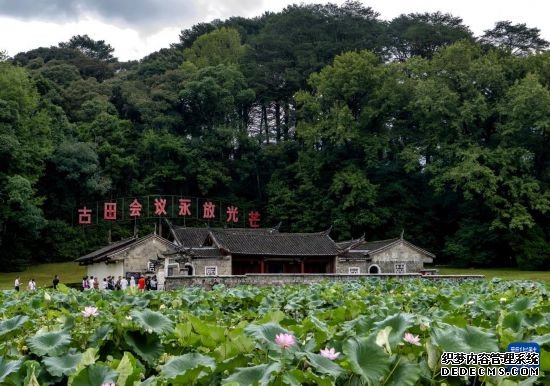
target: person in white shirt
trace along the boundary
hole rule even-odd
[[[136,282],[134,276],[131,276],[130,281],[130,287],[136,288],[134,287],[136,287]]]
[[[16,277],[14,285],[15,290],[19,292],[20,288],[20,284],[19,277]]]
[[[36,289],[36,281],[35,283],[34,278],[30,278],[32,279],[30,280],[28,286],[29,290],[33,291],[34,290]]]
[[[128,287],[128,279],[127,281],[126,277],[122,277],[122,279],[120,281],[121,285],[121,289],[124,290]]]
[[[156,276],[153,276],[150,281],[150,289],[153,290],[157,290],[157,281]]]
[[[107,290],[108,288],[108,283],[106,278],[104,278],[102,282],[102,288],[103,290]]]
[[[89,289],[92,290],[94,289],[94,277],[92,276],[91,275],[88,282],[89,284]]]

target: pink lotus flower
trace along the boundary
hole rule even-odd
[[[290,334],[286,333],[280,333],[282,334],[277,334],[275,338],[275,343],[276,343],[282,347],[283,349],[287,349],[291,346],[295,345],[296,344],[296,340],[294,336]]]
[[[420,337],[418,336],[416,336],[410,333],[405,333],[404,336],[403,340],[408,343],[419,346],[422,345],[418,342],[420,342]]]
[[[320,351],[320,355],[326,358],[331,360],[335,360],[340,354],[339,352],[336,352],[334,348],[328,349],[326,346],[324,350],[322,348]]]
[[[88,307],[84,307],[86,308],[82,311],[81,312],[83,316],[87,318],[98,315],[98,310],[96,307],[90,306]]]

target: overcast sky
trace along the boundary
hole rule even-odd
[[[137,59],[177,41],[180,31],[196,23],[236,16],[252,17],[260,15],[266,11],[280,11],[290,3],[324,3],[324,1],[229,0],[0,0],[0,50],[5,50],[12,56],[19,52],[43,46],[55,45],[77,34],[87,34],[95,40],[104,40],[115,48],[115,55],[121,60]],[[461,17],[476,35],[482,34],[484,30],[492,28],[496,21],[507,20],[539,28],[543,38],[550,41],[550,0],[370,0],[362,2],[381,14],[381,18],[389,20],[403,13],[443,11]],[[344,0],[333,0],[332,3],[342,4]]]

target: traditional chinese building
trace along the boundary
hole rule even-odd
[[[365,241],[364,238],[337,243],[339,249],[344,252],[338,257],[337,268],[337,273],[361,274],[398,273],[416,273],[424,271],[424,263],[432,263],[435,255],[405,240],[402,237],[377,241]]]
[[[168,240],[156,234],[151,234],[138,238],[136,237],[117,241],[95,251],[76,259],[79,264],[87,266],[87,275],[97,277],[101,280],[109,276],[117,277],[122,276],[152,275],[156,275],[162,289],[164,274],[164,253],[175,248],[174,244]]]
[[[336,269],[336,259],[340,252],[336,244],[330,237],[328,231],[316,233],[280,233],[277,228],[199,228],[171,227],[171,236],[176,247],[166,254],[172,264],[179,264],[180,273],[199,275],[241,275],[249,273],[273,273],[277,274],[300,273],[334,273]]]
[[[127,276],[133,274],[156,274],[161,286],[166,276],[190,275],[197,276],[215,276],[257,274],[404,274],[422,272],[425,263],[431,263],[435,256],[429,252],[410,243],[402,238],[377,241],[365,241],[364,238],[337,243],[329,237],[329,231],[314,233],[280,233],[277,228],[209,228],[177,227],[169,224],[170,234],[167,240],[155,234],[118,241],[79,258],[77,262],[88,267],[88,275],[101,278],[109,276]]]

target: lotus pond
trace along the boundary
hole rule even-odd
[[[99,386],[112,383],[118,386],[145,385],[439,385],[483,384],[487,385],[548,384],[550,368],[550,317],[549,286],[542,283],[523,281],[494,281],[431,282],[419,280],[375,280],[341,283],[322,282],[308,287],[234,288],[217,287],[212,290],[186,289],[170,292],[96,291],[82,292],[62,287],[59,291],[47,290],[17,293],[10,291],[0,292],[0,385],[50,385]],[[441,352],[505,352],[510,342],[537,342],[541,348],[541,374],[538,378],[488,377],[477,378],[443,377],[439,374]]]

